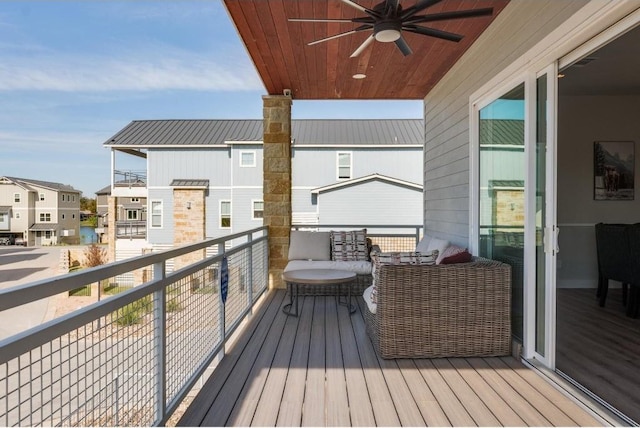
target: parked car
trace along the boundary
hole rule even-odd
[[[0,245],[11,245],[12,243],[12,239],[9,237],[0,237]]]
[[[16,237],[18,238],[15,238],[14,245],[27,246],[27,242],[24,238],[20,237]]]

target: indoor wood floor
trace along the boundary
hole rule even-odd
[[[640,422],[640,319],[626,318],[620,289],[610,289],[604,309],[598,306],[594,289],[559,289],[557,295],[557,345],[556,364],[557,368],[595,393],[636,422]]]
[[[269,292],[264,304],[254,315],[244,334],[236,341],[178,423],[184,426],[509,426],[594,426],[600,423],[535,373],[511,357],[497,358],[386,360],[378,358],[366,333],[360,306],[355,314],[349,316],[345,307],[337,305],[334,297],[304,297],[300,318],[288,317],[281,312],[285,297],[285,291]]]

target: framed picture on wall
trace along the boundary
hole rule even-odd
[[[633,141],[596,141],[594,144],[594,199],[604,201],[615,201],[634,200],[634,189],[635,153]]]

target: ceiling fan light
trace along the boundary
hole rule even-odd
[[[385,43],[394,42],[400,38],[400,32],[396,29],[384,29],[375,33],[374,37],[377,41]]]

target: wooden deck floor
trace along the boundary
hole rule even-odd
[[[426,359],[385,360],[378,358],[366,334],[360,306],[355,314],[349,316],[346,308],[336,304],[335,297],[304,297],[300,318],[288,317],[281,312],[285,297],[285,291],[270,292],[264,304],[255,314],[246,331],[233,345],[180,420],[179,425],[190,426],[598,426],[599,422],[534,372],[513,358]]]

